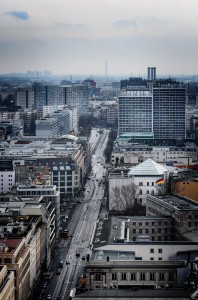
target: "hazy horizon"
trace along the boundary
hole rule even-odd
[[[197,74],[198,24],[197,12],[198,8],[198,0],[191,0],[187,2],[183,0],[105,0],[55,0],[24,0],[18,1],[9,0],[0,2],[1,15],[0,26],[0,47],[1,63],[0,74],[17,73],[24,73],[28,71],[49,70],[54,74],[64,76],[64,74],[90,74],[90,76],[105,75],[105,64],[107,60],[107,76],[126,76],[138,76],[146,77],[147,67],[157,67],[157,73],[168,77],[177,74],[193,76]]]

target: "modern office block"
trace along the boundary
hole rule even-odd
[[[152,94],[148,89],[144,88],[135,88],[128,89],[123,89],[120,94],[119,98],[118,121],[118,128],[119,134],[130,132],[153,132],[153,128],[152,105]]]
[[[186,136],[185,108],[186,106],[186,90],[184,86],[180,83],[169,80],[170,81],[159,81],[153,84],[152,83],[153,106],[153,128],[154,138],[174,139],[178,139],[185,138]]]
[[[156,80],[156,67],[148,67],[147,71],[148,69],[148,75],[147,78],[148,76],[148,80]]]

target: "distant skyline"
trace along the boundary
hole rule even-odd
[[[0,5],[1,14],[0,23],[0,55],[1,59],[0,74],[41,70],[50,70],[54,74],[75,74],[106,75],[118,75],[127,74],[131,75],[146,74],[148,67],[157,67],[157,74],[171,75],[178,74],[198,74],[198,20],[197,16],[198,6],[197,0],[87,0],[6,0],[1,0]]]

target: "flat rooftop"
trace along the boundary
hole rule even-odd
[[[195,205],[191,203],[191,202],[179,197],[175,196],[168,195],[166,196],[162,196],[156,195],[158,196],[154,196],[155,199],[164,202],[166,205],[175,210],[181,211],[192,210],[197,210],[198,212],[198,205]],[[150,200],[152,196],[151,195],[147,197]]]
[[[148,289],[144,288],[144,289],[133,287],[135,288],[123,289],[95,289],[80,293],[80,289],[77,289],[77,292],[74,298],[74,299],[83,298],[91,298],[95,299],[100,298],[109,298],[113,299],[116,298],[120,299],[125,298],[131,299],[136,298],[149,299],[147,298],[156,299],[161,299],[159,298],[168,299],[184,299],[189,299],[192,294],[194,290],[190,289]]]

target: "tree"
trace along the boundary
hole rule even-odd
[[[113,188],[112,192],[113,194],[113,207],[115,210],[122,211],[126,214],[128,215],[133,214],[134,207],[135,203],[135,197],[138,187],[132,182],[131,184],[127,185],[123,185],[121,188],[117,187]]]
[[[109,162],[111,157],[111,154],[113,149],[113,145],[115,140],[117,136],[117,131],[113,130],[112,129],[109,133],[108,137],[108,141],[106,147],[104,151],[104,155],[106,158],[106,162]]]
[[[181,186],[182,182],[176,180],[172,180],[171,185],[171,194],[173,195],[178,194],[176,195],[181,195],[184,190],[185,190],[184,186]]]

